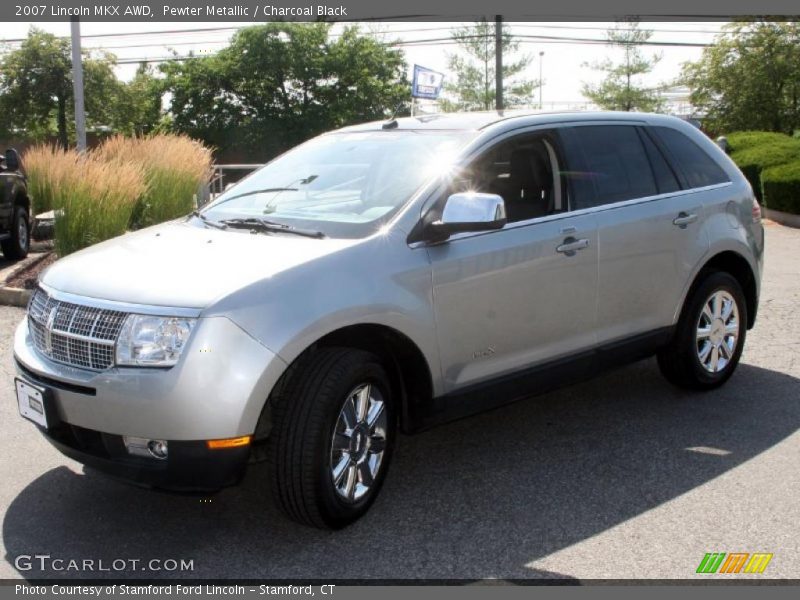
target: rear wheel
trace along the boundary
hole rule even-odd
[[[702,279],[686,302],[674,337],[668,346],[658,353],[658,363],[663,374],[672,383],[684,388],[706,390],[720,386],[730,377],[738,364],[744,345],[747,327],[747,307],[741,287],[736,279],[726,272],[711,271]]]
[[[374,500],[383,482],[391,457],[396,429],[395,410],[387,375],[378,358],[364,351],[342,348],[325,348],[313,352],[287,374],[288,378],[271,397],[273,425],[269,440],[269,462],[273,496],[287,516],[299,522],[323,528],[340,528],[354,521],[364,514]]]
[[[27,209],[21,206],[15,206],[13,211],[10,230],[10,237],[0,243],[4,256],[10,260],[18,260],[26,257],[28,253],[30,244],[30,226]]]

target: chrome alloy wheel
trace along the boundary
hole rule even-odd
[[[375,480],[381,467],[386,446],[387,422],[385,402],[379,389],[372,384],[363,383],[350,392],[346,398],[337,419],[332,441],[330,455],[330,473],[336,491],[341,498],[348,502],[358,501],[369,491]]]
[[[717,290],[708,299],[704,305],[697,323],[696,332],[696,349],[698,359],[705,370],[711,373],[718,373],[724,370],[731,361],[735,352],[739,335],[739,313],[737,303],[731,294],[723,290]]]

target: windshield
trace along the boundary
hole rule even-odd
[[[432,132],[393,130],[329,134],[311,140],[279,157],[222,194],[201,213],[207,220],[217,222],[238,218],[259,218],[299,228],[317,230],[330,237],[363,237],[375,231],[402,207],[423,184],[437,175],[444,174],[458,151],[474,133],[461,131]]]

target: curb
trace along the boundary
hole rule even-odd
[[[795,228],[800,228],[800,215],[788,213],[764,207],[763,209],[765,217],[782,225]]]
[[[19,288],[14,288],[2,287],[0,290],[0,305],[14,306],[23,308],[27,307],[29,301],[33,291]]]
[[[4,283],[18,273],[34,267],[46,258],[50,252],[45,252],[27,264],[22,265],[17,268],[12,267],[10,272],[0,282],[0,305],[12,306],[26,308],[34,290],[11,287],[6,287]]]

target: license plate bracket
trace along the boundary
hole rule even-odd
[[[54,420],[50,412],[49,406],[48,389],[35,385],[25,380],[19,378],[15,378],[16,393],[20,415],[46,430]]]

